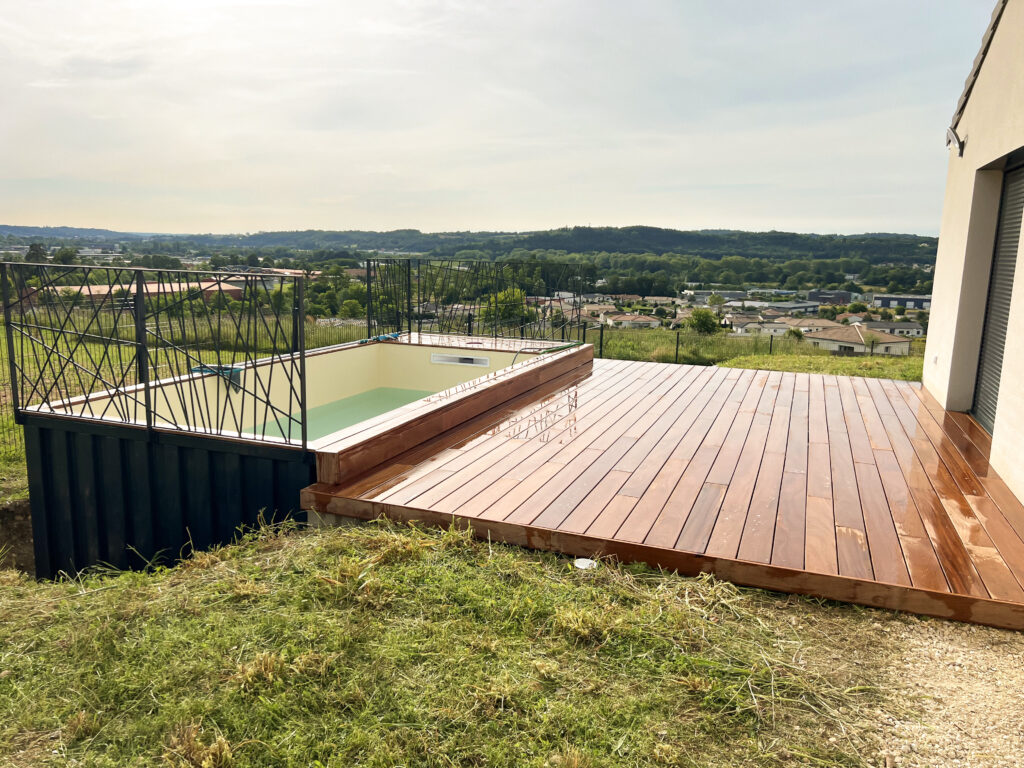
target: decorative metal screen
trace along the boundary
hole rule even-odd
[[[369,335],[411,332],[547,339],[570,339],[581,333],[581,295],[592,287],[594,270],[591,265],[561,264],[543,261],[485,261],[406,259],[374,259],[367,262],[368,303],[367,310]]]
[[[92,418],[164,429],[305,445],[304,294],[303,278],[250,273],[240,274],[127,268],[21,264],[4,264],[2,275],[5,322],[15,413],[37,412],[60,416]]]

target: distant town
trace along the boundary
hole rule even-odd
[[[525,303],[546,318],[573,316],[593,325],[621,331],[665,329],[807,342],[800,347],[839,354],[910,355],[928,331],[935,239],[912,236],[815,236],[778,233],[689,233],[641,228],[591,230],[585,228],[527,235],[477,234],[491,238],[473,243],[472,233],[455,236],[456,247],[444,249],[441,236],[380,233],[350,233],[348,247],[300,248],[309,232],[292,236],[288,245],[207,242],[212,236],[149,237],[87,236],[33,238],[32,234],[9,228],[0,237],[0,255],[4,260],[106,266],[136,266],[217,272],[220,286],[230,284],[233,275],[262,274],[284,278],[305,274],[310,280],[306,313],[316,323],[366,322],[366,259],[377,257],[482,259],[578,263],[587,280],[585,291],[576,294],[548,291],[542,278],[523,286]],[[656,238],[704,254],[552,250],[514,247],[542,237],[546,240],[561,237],[577,247],[617,246],[638,250]],[[396,248],[369,250],[361,245],[436,245],[430,252]],[[740,253],[758,252],[764,255],[714,255],[727,246]],[[796,255],[811,245],[824,254]],[[417,313],[428,317],[432,307],[416,307]],[[332,233],[321,233],[322,245]]]

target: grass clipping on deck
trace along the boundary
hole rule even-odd
[[[240,543],[153,573],[96,574],[65,583],[37,583],[9,572],[0,575],[0,763],[7,765],[162,765],[211,768],[264,765],[363,766],[633,766],[860,765],[868,736],[846,726],[879,702],[879,694],[858,679],[852,665],[820,652],[836,627],[793,614],[791,601],[706,578],[692,579],[606,563],[592,570],[575,569],[570,559],[475,541],[460,531],[434,532],[379,523],[310,532],[262,531]],[[842,612],[845,632],[856,633],[861,611],[824,606],[817,610]]]

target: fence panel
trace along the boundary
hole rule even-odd
[[[577,341],[580,321],[581,294],[592,278],[588,265],[541,262],[500,262],[460,260],[374,259],[367,264],[368,295],[367,322],[370,335],[400,332],[414,332]]]
[[[11,407],[62,416],[82,416],[190,432],[208,432],[294,443],[301,442],[304,417],[301,370],[305,323],[298,277],[54,265],[5,264],[3,277]]]
[[[588,328],[588,338],[595,346],[596,356],[606,358],[703,365],[711,365],[741,356],[766,355],[832,356],[836,353],[813,345],[810,340],[783,335],[719,333],[703,335],[691,330],[647,329],[625,329],[606,326]],[[923,357],[923,344],[911,344],[910,357]]]

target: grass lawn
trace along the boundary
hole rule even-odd
[[[28,497],[28,485],[24,454],[16,446],[9,449],[0,450],[0,504]]]
[[[94,574],[69,583],[38,583],[10,572],[0,572],[0,759],[4,765],[171,766],[534,766],[540,767],[864,765],[879,756],[871,725],[887,704],[876,612],[742,589],[707,578],[694,579],[604,563],[591,570],[574,569],[571,559],[472,540],[459,531],[431,532],[377,523],[301,533],[266,531],[235,545],[153,573]]]
[[[912,381],[921,381],[923,366],[923,357],[874,356],[870,357],[855,356],[847,357],[823,355],[776,354],[778,355],[750,355],[731,358],[717,364],[722,367],[815,373],[897,379]]]

